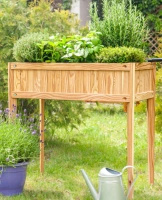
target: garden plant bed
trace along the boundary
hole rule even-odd
[[[13,104],[17,106],[17,99],[21,98],[40,99],[40,113],[43,115],[39,116],[41,120],[40,125],[41,136],[40,145],[41,153],[40,157],[41,173],[44,169],[44,99],[67,100],[79,100],[89,102],[93,102],[120,103],[124,103],[124,106],[127,113],[127,131],[128,135],[127,140],[127,159],[128,157],[127,165],[134,165],[134,150],[133,146],[134,138],[134,103],[143,100],[147,100],[148,126],[148,156],[150,183],[154,183],[154,126],[155,108],[154,104],[155,96],[155,73],[156,67],[155,63],[122,63],[124,64],[116,63],[112,63],[108,64],[104,63],[20,63],[16,62],[14,63],[9,63],[8,69],[9,79],[9,106],[11,111]],[[130,168],[128,179],[130,185],[133,180],[133,172]]]

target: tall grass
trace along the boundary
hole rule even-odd
[[[97,12],[97,8],[96,3],[91,4],[90,12],[91,18],[91,20],[90,29],[98,31],[102,33],[101,38],[102,42],[104,46],[110,46],[114,47],[119,46],[124,46],[131,47],[144,48],[148,35],[148,29],[146,23],[146,21],[144,17],[140,11],[138,11],[136,7],[132,5],[132,1],[130,0],[113,0],[107,1],[109,0],[103,0],[103,19],[100,19]]]

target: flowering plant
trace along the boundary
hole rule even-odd
[[[11,113],[8,109],[2,110],[0,108],[0,165],[6,165],[8,166],[23,162],[26,162],[38,155],[39,151],[39,138],[37,133],[36,135],[36,130],[31,129],[33,126],[26,125],[25,123],[22,123],[23,119],[22,119],[20,114],[17,114],[15,118],[10,119],[8,118]],[[27,116],[24,112],[23,115]],[[30,119],[32,122],[33,124],[33,120]]]

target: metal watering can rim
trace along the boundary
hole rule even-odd
[[[101,169],[98,175],[99,177],[106,178],[112,178],[117,177],[122,175],[122,173],[117,171],[110,168],[105,167]]]

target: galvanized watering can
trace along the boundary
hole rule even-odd
[[[97,193],[94,187],[91,182],[86,173],[83,169],[81,171],[84,178],[88,187],[89,187],[91,193],[94,199],[95,200],[127,200],[130,193],[135,182],[137,178],[138,174],[136,176],[132,184],[127,193],[127,195],[125,195],[122,180],[122,175],[126,168],[135,168],[132,166],[127,166],[122,169],[122,172],[118,172],[114,170],[107,168],[102,168],[99,173],[99,193]]]

